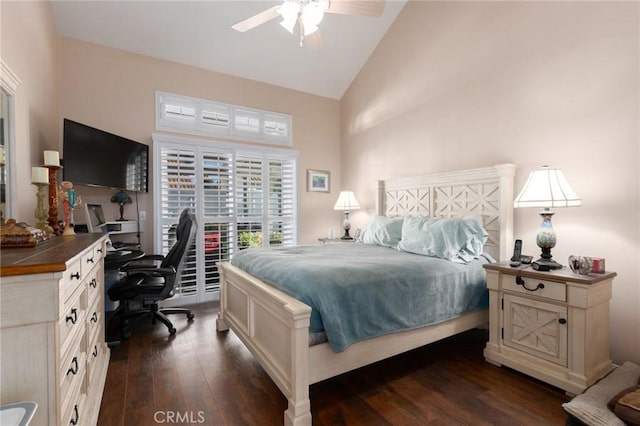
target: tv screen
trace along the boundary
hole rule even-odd
[[[131,191],[148,192],[148,145],[133,141],[68,119],[64,119],[63,142],[63,179],[81,185],[97,186]]]

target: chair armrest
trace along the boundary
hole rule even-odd
[[[142,258],[134,260],[137,262],[139,261],[150,260],[157,260],[161,261],[164,260],[165,256],[161,255],[153,254],[149,254],[151,255],[144,255]]]
[[[120,269],[121,272],[125,272],[129,275],[136,274],[153,275],[157,275],[168,276],[176,274],[176,270],[172,267],[157,267],[153,265],[128,265]]]

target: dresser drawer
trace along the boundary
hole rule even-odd
[[[62,404],[63,408],[76,403],[73,397],[77,388],[81,387],[85,377],[86,371],[86,352],[79,343],[63,360],[59,372],[59,386]]]
[[[62,281],[60,284],[60,299],[63,304],[69,299],[80,285],[83,279],[81,264],[83,262],[79,259],[72,263],[71,263],[63,273]]]
[[[85,327],[85,316],[86,312],[82,307],[82,291],[78,291],[68,302],[65,306],[63,313],[57,324],[60,346],[60,356],[63,356],[69,352],[70,346],[74,345],[76,340],[78,340],[78,334],[83,334]]]
[[[103,361],[105,353],[104,353],[106,345],[98,339],[95,340],[88,349],[87,358],[87,386],[89,390],[95,380],[97,380],[96,374],[98,367]]]
[[[93,249],[95,253],[95,259],[96,263],[98,263],[103,260],[106,254],[106,240],[103,240],[100,244],[96,244],[94,248]]]
[[[94,247],[82,255],[81,264],[82,262],[82,270],[83,276],[87,276],[89,272],[93,270],[99,262],[101,258],[97,252],[96,254],[96,248]]]
[[[99,331],[103,328],[104,317],[103,311],[101,307],[101,299],[97,298],[92,305],[90,305],[87,311],[86,318],[86,333],[90,340],[92,335]]]
[[[86,394],[81,391],[81,387],[78,387],[78,389],[74,389],[71,398],[64,407],[61,415],[62,421],[60,424],[64,426],[68,425],[71,426],[83,425],[87,424],[86,415]]]
[[[97,274],[101,272],[99,269],[95,269],[90,272],[86,279],[86,284],[88,304],[90,307],[102,293],[103,289],[102,281],[104,278]]]
[[[533,296],[556,301],[563,302],[567,301],[566,290],[566,284],[561,282],[551,281],[534,278],[502,274],[501,278],[503,290],[519,293],[524,295]]]

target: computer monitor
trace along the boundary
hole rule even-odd
[[[106,223],[101,204],[85,204],[85,212],[87,223],[88,233],[101,233],[105,231],[104,227]]]

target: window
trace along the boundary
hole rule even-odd
[[[296,241],[297,217],[296,200],[297,152],[283,149],[245,146],[166,135],[153,135],[154,169],[154,206],[156,230],[156,252],[166,254],[175,241],[175,230],[181,210],[188,207],[195,212],[198,223],[197,243],[190,250],[182,272],[180,287],[176,289],[177,303],[198,302],[215,298],[219,287],[219,275],[216,262],[229,260],[238,251],[249,247],[294,245]]]
[[[291,133],[292,119],[290,115],[256,109],[167,93],[163,92],[156,92],[156,129],[164,131],[214,137],[222,137],[246,141],[288,146],[292,146],[292,137]]]

